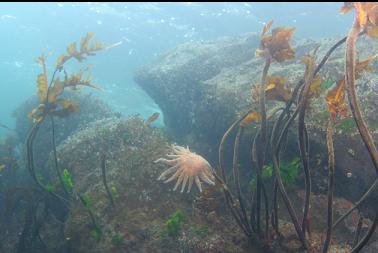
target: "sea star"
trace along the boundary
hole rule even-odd
[[[173,159],[169,160],[164,158],[160,158],[154,162],[157,163],[161,163],[172,166],[166,170],[159,176],[158,180],[165,180],[168,175],[173,174],[172,176],[168,178],[165,183],[171,182],[178,177],[175,187],[173,188],[174,192],[179,186],[182,182],[181,192],[183,192],[188,182],[188,188],[187,193],[189,193],[193,184],[194,180],[200,192],[202,192],[202,188],[200,179],[205,182],[211,185],[215,184],[211,165],[201,156],[191,151],[187,148],[175,145],[172,145],[172,150],[174,154],[168,154],[167,157]]]

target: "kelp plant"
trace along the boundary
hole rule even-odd
[[[67,48],[67,53],[58,57],[51,79],[48,82],[48,76],[46,62],[46,57],[43,55],[37,58],[37,62],[42,66],[43,72],[37,76],[37,81],[38,93],[40,104],[29,113],[29,117],[33,120],[33,124],[27,136],[26,144],[27,162],[27,167],[32,178],[42,191],[46,203],[50,203],[49,198],[50,194],[54,198],[58,200],[58,203],[63,203],[69,211],[70,198],[76,195],[89,213],[94,231],[101,231],[92,211],[88,207],[81,194],[73,189],[73,183],[71,175],[67,169],[61,170],[58,165],[55,138],[55,128],[54,117],[67,117],[79,109],[79,105],[74,101],[63,98],[62,96],[66,88],[75,91],[84,86],[94,88],[100,90],[100,88],[92,84],[92,77],[84,77],[84,73],[88,70],[88,67],[84,67],[74,74],[69,75],[65,69],[65,64],[72,59],[76,59],[80,63],[85,60],[89,56],[94,56],[96,52],[109,49],[120,44],[120,42],[109,46],[105,46],[100,42],[96,42],[90,45],[89,44],[95,33],[87,33],[81,40],[79,50],[75,42],[70,44]],[[52,139],[54,166],[61,186],[64,191],[65,196],[60,195],[57,191],[59,189],[56,184],[49,183],[44,185],[35,169],[33,143],[41,125],[45,122],[46,118],[50,118],[52,133]],[[24,241],[21,235],[20,242]]]
[[[89,56],[94,56],[97,52],[109,49],[120,44],[120,42],[109,46],[105,46],[99,41],[89,44],[95,33],[89,32],[81,39],[79,48],[77,48],[76,42],[71,43],[67,48],[67,53],[59,56],[56,62],[53,73],[49,81],[48,76],[46,62],[46,58],[43,54],[35,60],[42,66],[42,73],[38,75],[37,80],[38,93],[40,104],[29,113],[29,117],[33,120],[33,125],[28,134],[26,143],[27,159],[27,167],[32,177],[38,186],[45,192],[52,195],[60,200],[67,202],[67,199],[59,195],[46,186],[39,180],[35,171],[33,145],[34,140],[41,125],[45,122],[46,118],[49,118],[51,122],[54,165],[59,181],[68,198],[72,192],[67,183],[64,176],[59,168],[58,164],[55,141],[55,128],[54,117],[67,117],[78,110],[79,106],[75,101],[66,99],[61,96],[68,87],[71,91],[75,91],[84,86],[94,88],[100,90],[100,88],[92,84],[92,77],[84,77],[85,72],[89,69],[85,66],[76,73],[69,75],[65,69],[66,63],[73,59],[77,60],[80,64]]]
[[[251,109],[233,123],[225,133],[219,145],[219,160],[220,176],[214,171],[215,179],[221,184],[225,197],[227,205],[236,222],[251,242],[262,241],[267,250],[272,249],[273,245],[270,240],[284,236],[279,229],[278,197],[280,192],[303,249],[311,250],[315,247],[319,248],[319,243],[315,246],[308,241],[307,234],[310,234],[310,218],[311,177],[309,165],[309,138],[305,122],[306,110],[313,99],[320,97],[322,78],[318,74],[331,55],[338,47],[347,41],[345,79],[341,79],[327,91],[326,100],[330,118],[327,129],[327,144],[329,156],[328,228],[325,234],[325,241],[323,245],[323,253],[328,251],[331,239],[332,229],[350,214],[377,186],[378,178],[356,205],[334,223],[332,219],[332,210],[334,179],[334,163],[333,142],[332,138],[333,126],[337,116],[344,118],[348,115],[344,102],[344,89],[347,89],[351,110],[362,137],[371,155],[378,173],[378,154],[372,140],[359,111],[354,88],[354,81],[360,74],[377,55],[370,56],[364,61],[356,62],[354,58],[354,46],[356,38],[363,34],[378,35],[378,4],[366,3],[347,3],[348,8],[356,7],[358,15],[354,26],[350,34],[335,43],[326,53],[317,65],[316,62],[316,47],[311,55],[306,55],[301,59],[305,66],[304,76],[292,90],[285,87],[287,81],[284,77],[268,75],[270,65],[275,62],[279,63],[296,58],[293,50],[290,45],[290,40],[295,28],[274,28],[271,34],[267,34],[273,24],[270,20],[263,28],[260,47],[256,52],[256,56],[263,57],[265,62],[262,73],[260,86],[252,86],[252,97],[259,107],[259,112]],[[289,198],[282,180],[280,158],[283,149],[282,145],[288,134],[288,130],[297,117],[297,127],[299,154],[305,181],[305,196],[303,206],[302,220],[300,221]],[[255,188],[250,197],[244,197],[240,187],[238,163],[238,150],[244,127],[254,121],[260,121],[260,126],[252,142],[252,157],[256,173]],[[235,138],[231,178],[234,184],[227,182],[228,177],[224,165],[224,147],[227,139],[236,128],[238,130]],[[270,146],[273,169],[273,181],[271,195],[273,195],[271,209],[269,205],[267,188],[262,179],[262,172],[266,162],[266,150]],[[378,211],[374,222],[366,235],[359,242],[357,234],[353,252],[358,252],[366,243],[373,233],[378,222]],[[266,100],[273,100],[285,103],[285,105],[273,110],[267,117],[266,106]],[[261,216],[263,202],[265,210],[265,227],[261,226]],[[272,127],[268,127],[268,123],[271,119],[275,120]]]

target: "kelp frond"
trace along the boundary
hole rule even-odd
[[[372,69],[369,65],[370,61],[371,62],[378,57],[378,53],[373,55],[372,55],[368,57],[364,60],[357,62],[355,67],[356,79],[359,79],[363,71],[370,71]]]
[[[310,97],[319,97],[319,96],[321,92],[321,85],[323,81],[321,76],[319,75],[313,79],[313,80],[310,86]]]
[[[267,76],[266,79],[266,85],[265,92],[266,100],[272,100],[277,101],[286,102],[290,100],[292,96],[292,90],[286,87],[287,81],[288,80],[283,77],[279,76]],[[251,92],[252,98],[254,102],[259,103],[260,96],[259,91],[258,85],[252,85],[251,90]]]
[[[256,112],[250,112],[240,123],[239,125],[241,126],[245,126],[255,121],[260,121],[261,119],[262,118],[260,113]]]
[[[47,73],[46,68],[46,58],[43,54],[37,58],[36,61],[39,64],[43,67],[43,71],[42,73],[38,75],[37,79],[38,95],[41,103],[44,103],[46,99],[48,87]]]
[[[52,115],[60,117],[66,117],[70,115],[70,114],[79,110],[79,105],[74,101],[69,100],[65,99],[61,99],[57,100],[58,109],[56,109],[52,110],[51,113]]]
[[[340,11],[341,14],[344,14],[354,9],[356,10],[356,23],[360,29],[362,29],[367,32],[365,33],[369,36],[377,38],[378,36],[378,2],[346,2],[342,7]]]
[[[267,86],[265,90],[266,98],[268,100],[273,100],[285,102],[289,101],[291,98],[292,92],[289,88],[285,88],[287,81],[285,78],[278,76],[267,76],[266,81],[267,82]]]
[[[319,96],[321,92],[321,88],[322,78],[320,75],[317,75],[312,78],[312,81],[310,85],[309,96],[310,98],[317,97]],[[310,65],[314,65],[315,64],[315,60],[313,56],[308,55],[304,55],[301,60],[304,65],[306,66],[306,70],[310,68]],[[318,48],[316,48],[315,51],[316,52]]]
[[[46,68],[46,58],[43,54],[35,60],[43,67],[43,72],[37,76],[37,80],[38,94],[40,102],[39,106],[33,109],[29,116],[32,119],[36,122],[43,120],[45,115],[50,114],[61,117],[65,117],[78,110],[78,105],[72,101],[70,101],[59,98],[63,93],[65,88],[69,88],[72,90],[78,90],[78,86],[85,86],[101,90],[98,86],[92,84],[92,76],[84,77],[84,73],[90,68],[88,66],[79,70],[77,73],[69,75],[67,73],[63,68],[65,63],[69,60],[73,58],[80,62],[86,59],[87,56],[93,56],[96,52],[109,49],[114,47],[120,45],[120,42],[109,46],[104,46],[102,42],[97,41],[90,45],[90,42],[95,33],[89,32],[82,38],[81,38],[79,51],[75,42],[70,44],[67,48],[67,54],[63,54],[58,57],[55,70],[50,82],[49,84]],[[59,72],[64,71],[64,79],[54,76]]]
[[[84,79],[83,75],[89,68],[90,67],[86,67],[82,69],[77,73],[69,76],[65,73],[64,84],[65,87],[69,87],[72,90],[77,90],[78,87],[76,86],[85,86],[101,90],[98,86],[91,84],[92,80],[92,78],[93,77],[89,76],[85,78]]]
[[[95,55],[95,52],[100,51],[106,49],[102,42],[97,41],[95,42],[90,46],[89,44],[91,39],[93,38],[94,34],[93,32],[89,32],[82,38],[81,39],[80,45],[80,49],[78,52],[76,42],[71,43],[67,48],[67,54],[63,54],[59,56],[56,64],[56,68],[61,68],[64,64],[66,62],[72,58],[74,58],[78,61],[81,62],[86,59],[87,56],[91,56]]]
[[[335,120],[339,116],[342,118],[347,118],[348,116],[347,108],[345,102],[345,80],[344,78],[337,81],[335,85],[328,89],[326,96],[327,107],[332,119]],[[362,72],[370,70],[369,63],[373,61],[373,60],[377,58],[378,54],[375,54],[370,56],[364,60],[356,62],[355,69],[355,78],[358,79],[361,77]]]
[[[346,108],[345,99],[345,81],[346,80],[342,79],[338,81],[327,91],[326,98],[327,108],[330,114],[332,119],[334,120],[339,116],[343,117],[344,118],[348,117],[347,106]]]
[[[290,60],[295,58],[295,53],[294,49],[292,49],[290,45],[290,41],[295,30],[295,28],[279,27],[272,30],[271,35],[267,35],[267,33],[270,29],[272,25],[273,21],[271,19],[264,27],[261,36],[261,40],[260,49],[256,50],[256,56],[266,57],[270,57],[278,62],[282,62],[286,60]]]

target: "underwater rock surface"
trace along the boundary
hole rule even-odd
[[[192,213],[192,202],[198,194],[197,190],[193,190],[191,194],[172,192],[173,185],[162,183],[156,179],[164,169],[153,161],[164,156],[170,151],[170,143],[160,130],[145,125],[143,120],[137,117],[133,117],[129,119],[109,118],[93,122],[84,129],[73,134],[58,147],[58,156],[60,168],[68,170],[72,178],[74,192],[81,195],[85,200],[85,205],[77,199],[73,199],[71,211],[65,225],[64,235],[68,241],[73,252],[171,252],[175,252],[179,249],[196,249],[200,252],[208,252],[212,249],[218,252],[243,252],[242,245],[238,245],[242,236],[232,218],[217,217],[214,212],[210,215],[199,216]],[[106,173],[107,183],[112,192],[116,205],[112,206],[102,181],[101,158],[104,153],[106,157]],[[178,224],[172,217],[175,213],[183,219]],[[167,231],[169,222],[176,224],[172,229]],[[88,209],[92,212],[96,225],[91,220]],[[234,236],[239,241],[234,243]]]
[[[135,74],[134,79],[154,100],[160,107],[164,114],[165,123],[170,130],[178,136],[198,145],[205,143],[216,149],[223,134],[231,124],[239,115],[256,106],[252,104],[251,85],[259,84],[264,61],[261,57],[256,57],[254,54],[259,45],[260,37],[255,34],[249,34],[233,38],[225,38],[214,41],[185,43],[166,53],[154,62],[139,69]],[[367,189],[375,177],[375,171],[351,119],[347,119],[336,126],[336,130],[339,134],[335,136],[336,166],[336,193],[352,200],[358,199]],[[313,174],[321,174],[321,178],[314,175],[315,189],[325,192],[327,170],[320,168],[327,160],[325,142],[325,130],[328,117],[325,100],[325,91],[333,83],[343,77],[345,44],[334,52],[320,73],[323,79],[319,97],[312,99],[307,115],[306,122],[308,126],[310,139],[315,145],[311,150]],[[292,88],[300,81],[304,73],[304,65],[301,61],[301,57],[309,53],[318,46],[318,62],[326,53],[340,38],[304,39],[295,41],[296,60],[287,61],[283,64],[275,63],[271,65],[269,74],[285,77],[288,81],[288,86]],[[378,142],[378,108],[377,104],[378,90],[376,84],[378,80],[377,61],[371,63],[372,71],[363,73],[357,89],[360,103],[371,130]],[[357,43],[360,52],[372,53],[378,51],[378,46],[374,39],[363,37]],[[276,108],[284,103],[267,101],[267,109]],[[374,206],[378,201],[378,192],[369,201],[369,205]],[[359,60],[365,60],[369,55],[358,55]],[[322,159],[323,163],[318,160]]]

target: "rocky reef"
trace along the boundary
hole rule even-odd
[[[153,162],[170,151],[170,143],[161,130],[146,126],[144,121],[136,116],[129,119],[107,118],[90,123],[83,129],[70,136],[57,148],[60,167],[68,170],[72,178],[74,192],[85,199],[85,204],[78,199],[74,199],[65,225],[64,235],[70,248],[76,252],[175,252],[179,249],[196,250],[203,252],[222,250],[222,252],[243,252],[243,248],[235,243],[232,238],[243,239],[235,235],[239,233],[237,228],[229,217],[218,217],[214,210],[212,214],[201,215],[192,208],[193,201],[198,195],[197,191],[190,195],[172,191],[172,185],[158,183],[157,178],[163,169]],[[103,176],[101,168],[101,159],[104,159],[106,155],[106,178],[114,200],[113,206],[103,183]],[[231,227],[224,227],[223,223],[229,223]],[[176,216],[182,217],[176,222]]]
[[[239,37],[229,37],[207,42],[192,42],[182,44],[163,55],[155,61],[137,70],[134,75],[135,81],[150,95],[163,111],[165,123],[169,129],[180,136],[190,136],[197,141],[219,144],[218,143],[224,132],[235,118],[243,112],[247,111],[252,105],[251,87],[260,83],[260,76],[263,66],[263,60],[255,55],[255,51],[259,47],[260,37],[256,34],[247,34]],[[326,38],[324,39],[303,39],[294,42],[296,54],[296,60],[291,60],[281,64],[272,65],[270,71],[272,75],[277,75],[286,77],[288,86],[293,88],[303,76],[304,68],[300,58],[319,46],[318,53],[320,59],[339,38]],[[360,97],[369,101],[369,103],[363,103],[366,107],[368,118],[374,122],[378,120],[376,115],[375,96],[378,90],[373,84],[378,77],[376,72],[364,74],[362,84],[359,88]],[[321,72],[324,81],[334,82],[343,76],[343,60],[345,47],[341,46],[334,52]],[[366,58],[368,52],[375,52],[378,48],[374,40],[370,38],[362,38],[358,45],[364,55],[359,56],[361,60]],[[324,95],[315,101],[316,105],[311,106],[318,108],[320,113],[325,111]],[[378,66],[374,61],[371,66]]]
[[[55,240],[52,234],[51,222],[39,233],[50,249],[57,245],[54,241],[60,236],[67,241],[60,244],[61,250],[65,247],[79,253],[92,252],[175,252],[179,251],[210,252],[264,252],[258,247],[252,248],[225,208],[220,187],[206,187],[201,195],[196,189],[189,194],[172,191],[172,185],[159,183],[156,179],[164,169],[153,162],[169,152],[171,143],[160,129],[152,128],[145,125],[145,121],[137,117],[127,119],[107,118],[93,122],[83,129],[70,136],[57,147],[60,167],[68,170],[72,181],[72,188],[76,195],[82,196],[84,203],[77,197],[73,199],[62,233],[55,233]],[[344,222],[337,231],[332,248],[341,252],[347,252],[346,238],[353,238],[353,226],[358,216],[355,212],[352,217]],[[313,196],[316,200],[313,207],[314,219],[321,217],[325,210],[326,196]],[[106,157],[106,178],[114,200],[114,206],[106,191],[100,162]],[[321,232],[325,227],[325,223],[315,223],[313,230],[314,243],[320,243]],[[294,236],[293,226],[288,222],[289,218],[286,213],[280,221],[285,232]],[[281,252],[290,252],[299,244],[294,238],[289,236],[285,248],[281,248]],[[351,206],[350,202],[337,198],[339,212],[337,217]],[[295,207],[299,211],[303,195],[302,191],[293,191]],[[48,163],[53,163],[52,157]]]
[[[213,41],[187,43],[180,45],[163,55],[154,62],[141,68],[135,72],[135,80],[154,100],[163,111],[165,123],[172,132],[185,141],[194,145],[208,147],[202,152],[214,153],[225,131],[241,114],[256,106],[252,101],[251,86],[259,84],[263,65],[263,58],[255,56],[255,52],[259,45],[260,37],[256,34],[247,34],[242,36],[231,38],[224,38]],[[374,180],[375,174],[370,159],[364,150],[364,146],[358,135],[353,119],[346,119],[336,126],[335,146],[336,168],[336,193],[352,200],[357,200]],[[325,91],[337,80],[343,78],[344,51],[346,46],[340,46],[332,55],[320,73],[322,77],[321,91],[317,98],[312,99],[306,120],[309,130],[309,134],[313,147],[311,151],[312,168],[316,182],[314,187],[323,192],[326,188],[326,159],[325,132],[328,116],[325,100]],[[294,41],[296,60],[285,61],[285,63],[272,65],[270,69],[271,75],[286,77],[288,87],[294,88],[304,75],[304,66],[300,59],[318,46],[318,58],[322,57],[340,38],[325,38],[323,39],[303,39]],[[375,60],[371,65],[373,70],[363,74],[357,90],[364,113],[377,141],[378,113],[376,103],[378,94],[375,82],[378,78],[378,72],[374,71],[378,65]],[[370,53],[378,51],[378,46],[372,38],[362,37],[357,45],[361,52],[360,60],[366,59]],[[281,102],[267,101],[267,107],[276,108],[285,104]],[[377,203],[378,193],[368,202],[371,206]],[[249,150],[249,143],[245,143],[243,150]],[[296,149],[294,142],[290,147]]]
[[[63,65],[72,58],[81,61],[98,51],[112,48],[120,43],[105,47],[100,41],[88,46],[93,33],[89,33],[81,39],[79,49],[74,42],[67,47],[67,53],[58,57],[52,80],[48,83],[45,56],[37,59],[44,69],[37,79],[39,98],[31,98],[15,112],[19,139],[26,140],[25,157],[17,157],[11,140],[0,142],[1,170],[7,169],[0,190],[3,194],[0,210],[4,213],[0,225],[0,252],[75,252],[79,253],[126,252],[357,252],[362,248],[367,252],[376,252],[377,236],[374,232],[378,219],[376,212],[378,193],[374,192],[362,204],[353,204],[377,178],[372,167],[378,172],[378,154],[372,139],[361,131],[361,120],[353,107],[354,80],[358,77],[357,90],[364,116],[376,141],[378,124],[376,101],[377,93],[375,82],[378,73],[372,67],[378,55],[358,55],[358,60],[354,61],[354,44],[350,42],[334,51],[327,51],[344,43],[347,39],[296,40],[296,58],[290,43],[294,29],[282,27],[271,29],[273,21],[268,21],[264,27],[261,35],[251,34],[208,42],[194,42],[181,45],[136,72],[135,79],[161,108],[165,115],[166,129],[154,128],[151,123],[159,116],[155,114],[145,121],[137,116],[126,118],[111,111],[106,104],[90,96],[73,94],[67,96],[66,90],[85,86],[100,90],[92,81],[91,77],[83,78],[86,68],[68,76]],[[378,49],[372,38],[362,37],[357,45],[363,53]],[[19,185],[11,185],[12,178],[19,176],[14,172],[20,166],[27,169],[18,171],[28,182],[16,181]],[[349,113],[343,102],[347,92],[351,104]],[[190,185],[186,194],[173,190],[182,185],[182,192],[188,181]],[[32,126],[25,115],[33,108],[29,115],[33,122]],[[54,73],[64,73],[63,81]],[[179,147],[176,141],[191,148]],[[355,121],[360,125],[360,135],[357,130]],[[351,9],[351,5],[345,4],[344,8]]]

